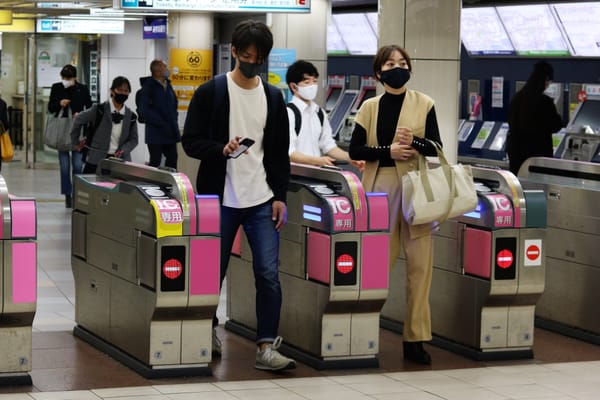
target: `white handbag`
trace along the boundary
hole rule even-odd
[[[404,217],[409,224],[414,225],[436,222],[440,223],[449,218],[456,217],[474,209],[477,204],[477,196],[472,175],[471,167],[460,164],[450,166],[441,150],[436,144],[436,148],[440,162],[440,166],[433,168],[429,168],[424,156],[419,156],[419,171],[410,171],[402,177],[403,192],[402,199],[402,210]]]

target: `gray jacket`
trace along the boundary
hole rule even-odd
[[[86,162],[96,165],[103,159],[106,158],[109,148],[113,122],[112,121],[110,106],[108,102],[99,104],[95,104],[90,108],[78,114],[74,119],[71,131],[71,138],[74,146],[78,145],[80,140],[80,133],[83,127],[89,124],[90,126],[95,123],[98,107],[103,107],[104,113],[93,137],[92,142],[87,144],[88,148],[88,152]],[[122,160],[131,161],[131,152],[138,144],[137,118],[130,108],[125,105],[125,113],[121,122],[122,126],[122,132],[119,141],[118,149],[123,151]]]

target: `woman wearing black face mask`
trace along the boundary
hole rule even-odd
[[[431,358],[422,343],[432,339],[429,303],[429,295],[432,273],[432,241],[430,225],[409,225],[404,219],[401,212],[402,197],[401,176],[417,167],[417,153],[427,156],[437,155],[432,141],[442,146],[432,98],[405,87],[410,78],[412,69],[410,57],[403,48],[395,45],[380,47],[375,57],[373,65],[375,76],[383,86],[385,93],[365,101],[358,112],[349,150],[351,159],[366,161],[362,179],[365,190],[371,192],[384,192],[388,194],[390,209],[390,266],[394,266],[402,245],[406,257],[407,279],[407,303],[403,332],[404,358],[422,364],[431,364]]]
[[[78,150],[85,154],[85,165],[82,173],[95,173],[100,160],[109,157],[117,157],[131,162],[131,151],[138,145],[137,115],[125,105],[131,90],[130,83],[127,78],[120,76],[113,80],[110,90],[110,100],[94,105],[88,110],[79,114],[74,121],[71,137]],[[78,133],[82,126],[89,126],[87,137],[80,138]]]

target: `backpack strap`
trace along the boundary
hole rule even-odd
[[[297,106],[291,102],[289,102],[288,104],[287,102],[287,107],[293,111],[294,117],[294,128],[297,136],[298,136],[300,131],[301,125],[301,115],[299,110]]]
[[[301,126],[301,114],[298,108],[294,103],[290,102],[288,104],[287,102],[287,107],[291,109],[293,111],[294,115],[294,128],[297,136],[299,134]],[[324,121],[324,115],[323,111],[321,107],[319,107],[317,113],[318,117],[320,121],[321,127],[323,127]]]

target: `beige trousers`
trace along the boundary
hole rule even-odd
[[[414,238],[410,235],[408,223],[404,220],[401,209],[402,201],[402,186],[394,167],[384,167],[378,169],[373,188],[373,192],[384,192],[388,194],[390,210],[390,267],[394,265],[395,260],[399,256],[401,245],[406,259],[406,313],[403,330],[403,340],[409,342],[431,340],[431,320],[429,298],[432,275],[432,238],[431,233]]]

